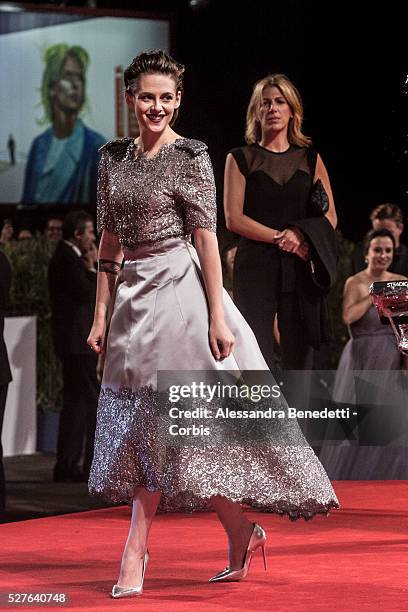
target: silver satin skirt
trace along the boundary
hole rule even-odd
[[[211,496],[220,495],[265,511],[288,515],[291,519],[310,518],[317,513],[325,513],[338,506],[338,501],[325,471],[294,420],[283,420],[266,444],[238,443],[228,439],[214,445],[171,446],[159,434],[154,415],[157,398],[157,372],[161,370],[229,371],[268,370],[253,332],[227,293],[223,292],[226,323],[236,338],[233,353],[221,362],[215,360],[208,341],[209,312],[197,253],[189,240],[173,237],[155,245],[143,246],[132,252],[132,259],[127,259],[120,274],[107,341],[106,358],[98,409],[94,457],[89,480],[89,492],[113,502],[130,502],[137,487],[143,487],[150,491],[162,491],[161,509],[168,511],[188,511],[209,509]]]

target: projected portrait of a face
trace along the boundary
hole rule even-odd
[[[41,86],[41,99],[44,115],[39,122],[42,125],[52,124],[48,128],[34,139],[31,145],[26,168],[22,202],[26,204],[37,204],[58,203],[62,204],[75,203],[94,204],[96,200],[96,191],[97,171],[99,158],[98,149],[107,141],[102,135],[88,127],[80,117],[86,107],[86,78],[89,61],[89,55],[84,48],[61,43],[48,47],[44,54],[44,67]]]

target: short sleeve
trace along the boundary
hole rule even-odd
[[[185,229],[185,234],[191,234],[196,228],[201,228],[216,232],[216,221],[217,217],[216,196],[215,184],[213,170],[210,158],[206,151],[203,151],[193,157],[189,156],[185,161],[183,170],[180,176],[178,188],[178,195],[181,201],[183,209]]]
[[[107,153],[103,151],[100,159],[98,169],[97,194],[97,229],[99,235],[104,228],[111,232],[115,233],[115,222],[112,209],[110,205],[109,192],[109,179]]]
[[[249,172],[247,160],[245,156],[244,152],[242,148],[235,148],[228,152],[233,156],[233,157],[236,162],[239,169],[241,173],[245,178],[247,177]]]

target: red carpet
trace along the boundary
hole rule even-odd
[[[342,481],[334,484],[343,508],[327,517],[318,517],[308,523],[301,521],[292,523],[286,518],[252,512],[247,515],[268,530],[268,572],[264,571],[260,552],[254,557],[249,577],[241,583],[225,584],[208,584],[207,579],[226,565],[226,540],[215,514],[183,515],[158,515],[153,525],[149,547],[151,555],[143,597],[124,600],[112,600],[107,596],[117,576],[120,556],[128,527],[129,508],[122,507],[7,524],[0,528],[2,562],[0,578],[0,592],[56,592],[65,592],[70,596],[69,610],[131,610],[181,612],[236,610],[284,611],[408,610],[408,481],[375,481],[353,482]],[[0,604],[0,610],[18,609],[4,604]],[[62,610],[62,606],[42,607],[41,609]]]

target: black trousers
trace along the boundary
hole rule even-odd
[[[76,354],[65,356],[62,361],[63,369],[63,406],[60,417],[57,451],[57,459],[56,470],[68,473],[78,468],[85,440],[85,447],[83,469],[84,473],[88,475],[91,465],[93,456],[97,406],[99,393],[99,385],[96,375],[97,355]]]
[[[0,512],[4,512],[5,508],[6,495],[5,478],[4,468],[3,461],[3,450],[1,440],[1,435],[4,417],[6,402],[8,388],[8,384],[0,385]]]

